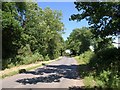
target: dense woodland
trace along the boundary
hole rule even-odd
[[[16,65],[27,64],[42,60],[47,60],[56,58],[60,56],[63,49],[64,43],[63,44],[64,41],[61,35],[63,33],[64,27],[63,23],[61,21],[62,13],[58,11],[54,11],[49,8],[45,8],[43,11],[40,7],[38,7],[37,3],[19,2],[3,2],[2,5],[2,48],[2,53],[3,63],[2,65],[3,69],[8,67],[8,68],[13,66]]]
[[[15,2],[3,2],[2,5],[2,18],[2,55],[3,63],[2,65],[3,69],[12,67],[17,65],[33,63],[39,61],[54,59],[58,57],[62,54],[65,49],[70,49],[72,53],[72,55],[77,56],[79,56],[79,59],[84,61],[89,67],[90,70],[88,70],[82,73],[80,69],[81,75],[83,77],[91,78],[95,80],[97,86],[102,87],[120,88],[120,49],[113,46],[113,40],[112,36],[117,36],[120,31],[120,3],[108,2],[75,2],[75,8],[78,10],[79,14],[75,14],[71,15],[70,20],[74,20],[79,22],[84,19],[86,19],[91,27],[75,28],[73,31],[65,42],[64,41],[61,35],[62,35],[64,29],[64,25],[61,21],[62,13],[58,11],[54,11],[49,8],[45,8],[43,11],[40,7],[38,7],[37,3]],[[94,51],[89,50],[91,45],[94,49]],[[87,85],[88,88],[91,85]]]

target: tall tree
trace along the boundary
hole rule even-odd
[[[75,7],[78,11],[82,11],[82,13],[78,14],[73,14],[71,17],[72,21],[73,20],[81,21],[82,19],[86,19],[93,29],[94,28],[93,32],[97,38],[97,36],[103,37],[107,37],[106,36],[115,34],[116,36],[117,32],[120,32],[120,22],[119,24],[120,20],[120,3],[118,2],[76,2],[73,4],[77,5]]]
[[[18,48],[20,47],[19,44],[18,44],[21,37],[20,38],[22,28],[19,20],[18,9],[17,9],[18,7],[16,3],[12,2],[13,3],[8,2],[8,3],[3,2],[2,5],[2,37],[3,41],[2,42],[2,47],[3,45],[2,50],[3,58],[10,57],[8,56],[16,54]]]
[[[61,19],[62,13],[58,11],[53,11],[49,8],[46,8],[44,11],[43,15],[45,16],[43,18],[47,28],[46,29],[45,34],[46,32],[45,40],[43,41],[47,42],[46,45],[46,51],[45,55],[48,54],[52,59],[56,57],[56,55],[57,57],[59,52],[59,48],[58,44],[62,42],[58,42],[60,38],[61,38],[61,35],[64,29],[64,26],[62,22],[61,23]],[[43,50],[45,49],[43,48],[42,48]],[[58,41],[57,40],[58,38]]]
[[[35,54],[36,52],[44,56],[45,57],[46,55],[50,57],[49,58],[53,59],[59,56],[60,54],[60,49],[61,51],[63,41],[61,40],[62,38],[62,36],[61,36],[64,29],[64,26],[61,20],[62,13],[58,11],[54,11],[49,8],[47,8],[44,10],[43,10],[39,7],[38,7],[37,3],[33,2],[3,2],[2,5],[2,27],[3,25],[2,32],[2,44],[3,48],[2,50],[4,62],[3,60],[3,66],[6,67],[5,65],[7,65],[11,63],[15,64],[17,61],[19,64],[19,60],[21,63],[23,60],[24,57],[30,57],[30,56]],[[21,58],[22,56],[23,58]]]
[[[71,50],[74,55],[83,53],[85,51],[89,49],[91,37],[92,33],[91,32],[88,28],[85,27],[81,28],[80,29],[78,28],[73,30],[73,31],[68,38],[67,43],[68,47],[67,48]]]
[[[80,12],[82,13],[76,14],[71,15],[71,16],[70,20],[74,20],[81,21],[82,19],[86,19],[87,20],[89,24],[92,29],[92,32],[95,38],[99,39],[98,45],[99,47],[97,48],[103,48],[107,43],[111,44],[110,42],[111,40],[112,39],[107,36],[113,35],[117,35],[120,30],[120,22],[119,24],[120,20],[120,3],[118,2],[74,2],[75,6],[76,4],[75,8]]]

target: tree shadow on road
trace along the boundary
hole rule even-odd
[[[84,77],[89,76],[92,71],[93,73],[95,69],[90,67],[89,64],[81,64],[79,65],[78,66],[78,73],[80,77],[80,78],[84,79]]]
[[[46,65],[45,67],[36,69],[35,71],[27,71],[26,74],[31,74],[36,75],[32,78],[25,78],[16,80],[16,82],[24,84],[24,85],[29,84],[36,84],[40,82],[45,83],[60,82],[60,78],[64,77],[62,78],[73,79],[79,79],[79,76],[77,72],[78,65]]]

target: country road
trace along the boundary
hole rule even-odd
[[[75,86],[80,86],[78,87],[84,86],[83,81],[82,83],[82,79],[79,78],[77,71],[77,66],[78,68],[77,62],[74,58],[66,57],[62,57],[62,59],[55,61],[45,66],[37,68],[37,69],[31,71],[27,71],[26,73],[19,74],[6,78],[2,80],[2,88],[67,88]]]

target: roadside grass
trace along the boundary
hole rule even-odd
[[[93,88],[96,84],[95,85],[95,81],[93,77],[94,76],[86,76],[83,81],[84,85],[89,88]]]
[[[120,60],[119,62],[120,55],[119,51],[120,49],[112,48],[106,48],[105,50],[103,49],[96,53],[88,51],[85,52],[79,56],[74,57],[77,61],[79,65],[78,70],[80,78],[84,79],[83,80],[83,84],[84,82],[85,87],[92,88],[101,88],[103,90],[107,90],[104,88],[109,88],[113,90],[120,90],[120,72],[119,74],[120,66]]]
[[[86,59],[81,56],[76,56],[74,57],[77,61],[79,66],[78,67],[78,71],[79,75],[83,80],[83,82],[86,88],[94,88],[94,87],[96,84],[93,76],[92,75],[91,71],[88,65],[88,62],[85,62],[87,61],[82,59]]]
[[[2,74],[0,77],[0,79],[2,79],[6,77],[12,76],[16,74],[18,74],[18,70],[16,71],[14,71],[7,74]]]
[[[15,68],[6,69],[2,71],[0,71],[0,79],[1,79],[12,76],[18,74],[20,69],[26,69],[27,71],[35,69],[41,66],[43,66],[42,63],[48,64],[52,62],[56,61],[62,58],[63,57],[59,57],[59,58],[52,60],[47,61],[43,61],[32,64],[26,65],[22,65],[14,67]]]
[[[76,59],[79,65],[84,64],[86,63],[82,60],[80,60],[79,56],[75,56],[74,58]]]

